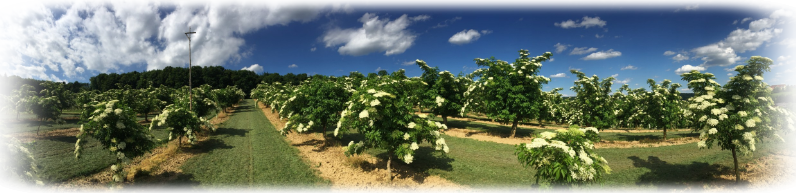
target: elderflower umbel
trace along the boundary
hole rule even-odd
[[[713,128],[709,129],[708,133],[711,134],[716,134],[717,133],[717,129],[716,128]]]
[[[403,137],[404,140],[409,140],[410,136],[411,138],[410,134],[406,133],[405,133]]]
[[[410,147],[410,149],[415,150],[417,150],[419,147],[417,143],[415,142],[413,142]]]
[[[545,131],[540,134],[541,137],[545,139],[551,139],[555,137],[556,135],[556,133]]]
[[[359,118],[365,118],[369,116],[367,115],[369,115],[367,110],[364,110],[359,114]]]
[[[701,148],[705,148],[706,146],[706,142],[704,141],[699,141],[698,143],[698,147]]]
[[[738,114],[740,117],[746,117],[747,116],[747,112],[743,111],[739,111]]]
[[[745,124],[746,126],[752,128],[750,127],[754,127],[756,126],[755,121],[756,120],[750,119],[746,121]]]
[[[708,122],[707,123],[712,126],[715,126],[720,122],[716,119],[710,119],[706,121]]]
[[[412,129],[417,125],[413,122],[410,122],[407,126],[408,128]]]
[[[370,105],[374,107],[380,104],[380,101],[378,99],[374,99],[376,100],[370,102]]]
[[[711,113],[714,115],[719,115],[723,112],[719,109],[711,109]]]

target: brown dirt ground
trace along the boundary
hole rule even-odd
[[[486,133],[486,132],[474,130],[457,128],[450,128],[444,132],[447,134],[456,137],[473,139],[481,141],[486,141],[498,143],[514,145],[522,143],[529,143],[534,137],[526,137],[508,138],[501,136],[497,136]],[[670,139],[666,141],[650,143],[642,143],[638,141],[616,141],[610,142],[604,140],[595,144],[595,148],[627,148],[650,147],[655,147],[693,143],[699,141],[698,138],[688,137],[678,138]]]
[[[657,132],[662,132],[662,130],[637,129],[636,129],[604,129],[599,132],[611,132],[632,133],[636,133]],[[564,125],[551,126],[541,127],[540,126],[518,123],[518,127],[524,128],[539,129],[562,129],[567,127]],[[483,123],[487,124],[500,125],[504,125],[497,122],[491,121],[486,121],[478,119],[471,118],[449,117],[447,118],[452,119],[465,121]],[[690,129],[668,129],[667,131],[671,132],[676,131],[690,131]],[[415,113],[418,114],[429,114],[427,113]]]
[[[202,152],[194,151],[190,149],[193,145],[189,144],[186,138],[182,139],[182,148],[178,148],[178,143],[176,140],[168,142],[168,144],[164,146],[156,148],[143,156],[133,159],[131,163],[125,166],[124,170],[128,172],[125,184],[130,185],[139,182],[162,185],[177,179],[182,173],[181,166],[187,160]],[[91,175],[76,177],[61,183],[53,184],[53,189],[62,191],[85,190],[101,190],[110,188],[106,185],[110,182],[113,174],[110,167]],[[76,136],[80,128],[67,129],[52,131],[39,136],[38,138],[49,136]],[[211,124],[217,125],[229,119],[227,115],[233,113],[234,109],[226,113],[222,113],[210,120]],[[197,135],[197,141],[195,145],[200,145],[210,137],[205,133],[201,133]],[[35,132],[31,136],[36,137]],[[33,140],[33,138],[26,140]],[[109,187],[112,189],[116,187]]]
[[[35,131],[33,132],[25,132],[14,134],[12,135],[23,143],[27,143],[32,141],[57,137],[68,136],[76,136],[79,132],[79,128],[70,128],[68,129],[61,129],[44,132],[40,133],[40,135],[37,135]]]
[[[21,122],[38,121],[42,121],[37,118],[33,118],[21,119],[17,120],[16,118],[13,118],[9,119],[0,119],[3,123],[16,123]],[[62,119],[67,120],[73,120],[80,119],[80,117],[65,117]]]
[[[300,150],[301,154],[310,165],[317,166],[316,169],[320,172],[320,176],[331,181],[333,189],[376,190],[384,188],[415,189],[466,189],[466,187],[461,185],[456,184],[438,176],[425,174],[413,171],[411,167],[397,160],[393,160],[392,168],[394,177],[391,183],[386,177],[386,160],[381,160],[370,155],[364,154],[350,157],[346,157],[343,152],[341,142],[334,140],[331,136],[325,149],[320,149],[324,139],[320,134],[299,134],[292,132],[287,135],[287,141]],[[260,106],[263,112],[277,129],[283,129],[285,122],[278,119],[278,114],[272,113],[270,108],[262,108],[266,106],[261,104]]]

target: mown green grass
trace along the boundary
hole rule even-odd
[[[220,186],[300,186],[325,187],[329,182],[317,176],[316,171],[309,165],[302,160],[297,149],[293,148],[257,108],[253,108],[253,100],[244,100],[230,119],[223,123],[211,137],[205,142],[185,151],[194,151],[202,153],[186,161],[182,168],[185,174],[181,178],[188,184]]]
[[[76,176],[90,175],[108,167],[115,162],[115,155],[112,154],[96,140],[92,138],[87,139],[80,159],[75,159],[74,154],[74,146],[77,139],[75,136],[54,136],[52,137],[46,137],[24,144],[34,156],[36,164],[40,167],[40,174],[43,180],[49,183],[65,181]],[[159,143],[164,144],[168,139],[168,129],[156,126],[150,131],[156,139],[160,139]]]
[[[613,171],[607,175],[602,183],[584,186],[584,188],[597,188],[601,187],[624,188],[664,189],[673,185],[695,185],[700,188],[703,183],[727,181],[723,179],[716,178],[716,174],[731,174],[733,165],[731,151],[721,151],[716,145],[711,149],[698,149],[695,143],[678,145],[646,148],[623,148],[595,149],[596,154],[604,157]],[[534,170],[522,167],[514,154],[515,146],[455,137],[443,135],[451,149],[447,155],[433,150],[429,143],[424,143],[415,155],[415,160],[410,166],[420,172],[430,175],[438,175],[456,183],[476,187],[496,187],[500,188],[523,187],[535,187]],[[770,154],[778,149],[778,143],[768,143],[758,144],[756,153],[746,156],[739,156],[739,162],[741,166],[763,156]],[[371,149],[365,152],[386,160],[386,151],[382,149]],[[401,160],[395,163],[406,165]],[[355,140],[347,136],[346,140]]]

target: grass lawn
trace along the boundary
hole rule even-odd
[[[70,178],[77,176],[92,174],[110,166],[115,160],[115,155],[112,154],[96,140],[92,138],[88,139],[83,147],[84,149],[81,157],[78,161],[74,156],[74,145],[77,139],[75,136],[55,136],[37,140],[24,144],[30,151],[33,155],[37,164],[41,167],[40,171],[43,179],[50,183],[66,181]],[[163,142],[168,139],[168,131],[164,128],[155,127],[152,131],[153,135],[158,139],[163,139]]]
[[[448,126],[451,128],[463,128],[473,130],[486,132],[488,134],[498,136],[509,136],[511,132],[511,125],[490,124],[488,123],[474,122],[452,119],[448,119]],[[645,139],[652,140],[659,140],[663,139],[662,129],[660,132],[645,132],[641,133],[619,132],[601,132],[600,135],[602,140],[611,141],[640,141]],[[518,126],[516,136],[521,137],[532,136],[537,133],[545,131],[554,131],[562,128],[556,127],[551,127],[548,129],[535,129],[519,127]],[[685,137],[698,137],[699,133],[691,133],[691,131],[667,131],[667,138],[669,139]],[[443,120],[439,117],[433,119],[440,122]]]
[[[297,149],[293,148],[279,133],[259,110],[253,107],[253,100],[246,100],[241,102],[239,106],[229,120],[220,125],[216,132],[204,144],[198,144],[188,151],[206,152],[186,161],[182,168],[185,174],[183,178],[191,184],[218,186],[315,186],[323,187],[329,182],[317,176],[314,170],[302,160]]]
[[[77,139],[75,136],[55,136],[36,140],[23,145],[30,150],[33,155],[37,164],[41,167],[40,170],[43,180],[49,183],[65,181],[76,176],[89,175],[108,167],[115,162],[115,155],[110,154],[105,147],[101,147],[100,143],[96,140],[90,138],[86,142],[82,156],[79,160],[75,159],[74,154],[74,145]],[[79,127],[78,120],[67,120],[67,124],[51,124],[42,126],[41,132],[60,129],[65,129]],[[155,138],[160,140],[160,144],[165,144],[168,139],[168,135],[169,131],[164,127],[155,126],[151,131]],[[35,132],[37,126],[30,122],[16,125],[16,126],[23,126],[17,130]],[[64,111],[61,117],[79,117],[79,112],[75,111]],[[144,120],[144,116],[139,116],[138,120]],[[156,115],[149,115],[149,120]],[[215,116],[215,111],[211,116]],[[147,124],[142,127],[150,126]],[[33,116],[29,114],[24,116]],[[22,114],[19,118],[23,118]]]
[[[647,148],[595,149],[596,154],[605,157],[613,171],[610,175],[606,175],[604,183],[585,186],[589,188],[597,188],[603,186],[614,188],[649,188],[653,189],[664,188],[673,185],[696,185],[700,188],[703,182],[727,181],[723,179],[714,178],[714,174],[731,174],[733,165],[731,151],[721,151],[716,145],[713,149],[698,149],[695,143],[678,145]],[[419,171],[432,175],[437,175],[457,183],[477,187],[488,187],[507,188],[530,187],[535,185],[534,170],[522,167],[514,154],[515,146],[455,137],[443,135],[451,149],[447,155],[433,150],[429,143],[422,144],[411,166]],[[762,156],[767,155],[779,148],[777,144],[771,143],[758,144],[756,152],[748,156],[739,156],[739,162],[741,166]],[[386,151],[382,149],[369,149],[367,153],[386,160]],[[343,141],[351,140],[352,137],[345,137]],[[397,164],[406,164],[398,160]]]

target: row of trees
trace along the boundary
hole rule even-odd
[[[4,75],[0,77],[0,82],[4,83],[0,85],[0,95],[6,96],[10,96],[14,90],[18,89],[23,85],[27,85],[32,86],[31,90],[37,92],[37,93],[44,89],[46,89],[40,84],[48,81],[43,80],[39,80],[28,78],[23,78],[19,76],[13,75],[8,76]],[[64,85],[66,90],[68,90],[74,93],[80,92],[81,90],[85,90],[89,89],[89,83],[82,83],[76,81],[72,82],[56,82]]]
[[[74,93],[64,87],[64,84],[49,82],[45,82],[40,85],[45,88],[39,92],[33,91],[33,86],[23,85],[18,89],[12,91],[10,96],[1,96],[3,107],[18,113],[31,112],[43,120],[60,120],[60,115],[63,110],[69,108],[78,108],[82,110],[80,131],[75,146],[75,157],[79,158],[86,138],[90,137],[99,140],[104,148],[116,156],[116,163],[111,167],[114,172],[112,183],[112,191],[116,183],[122,181],[125,175],[122,168],[132,159],[154,148],[156,139],[149,132],[155,124],[166,127],[169,131],[169,140],[187,137],[189,142],[194,143],[197,133],[214,129],[207,119],[215,109],[218,112],[224,111],[245,97],[244,91],[234,86],[214,90],[210,85],[203,85],[193,89],[193,100],[188,100],[188,86],[176,89],[164,86],[135,89],[128,85],[116,85],[121,89],[111,89],[104,92],[90,91]],[[8,152],[0,151],[2,164],[6,166],[0,170],[0,184],[7,192],[26,191],[42,185],[37,179],[34,159],[25,148],[33,144],[23,144],[15,139],[4,136],[1,141],[5,150],[9,147]],[[154,112],[161,112],[153,120],[148,129],[136,119],[139,114],[148,119],[147,115]],[[15,183],[9,179],[16,178],[23,180]],[[5,131],[0,124],[0,134]]]
[[[464,116],[469,112],[477,112],[501,123],[513,125],[511,137],[515,135],[518,121],[549,121],[569,124],[577,128],[582,124],[586,129],[559,132],[560,138],[537,136],[545,139],[527,147],[518,147],[517,154],[523,163],[543,167],[540,163],[552,164],[557,161],[538,162],[530,159],[556,159],[542,156],[549,150],[532,150],[546,147],[578,152],[563,152],[571,156],[583,156],[580,162],[557,160],[567,164],[587,164],[593,168],[573,167],[566,172],[558,168],[547,172],[558,177],[541,177],[556,182],[590,181],[611,170],[604,163],[587,161],[600,158],[587,151],[600,139],[591,137],[586,130],[593,130],[622,127],[639,127],[663,130],[664,139],[669,128],[690,128],[702,133],[700,147],[709,147],[715,140],[725,149],[747,152],[754,151],[754,141],[773,136],[779,128],[792,125],[788,111],[774,106],[770,94],[771,90],[762,80],[762,73],[768,69],[770,59],[754,56],[747,65],[736,68],[739,74],[723,87],[713,80],[713,74],[694,71],[683,74],[683,80],[689,81],[688,87],[695,92],[695,96],[683,101],[678,89],[683,86],[666,79],[660,82],[651,79],[647,80],[649,88],[630,89],[626,84],[615,92],[611,89],[613,77],[602,79],[574,70],[570,72],[579,78],[570,89],[576,92],[576,97],[562,98],[559,88],[546,92],[540,89],[551,79],[538,75],[543,63],[552,56],[550,52],[531,58],[526,50],[520,50],[520,57],[512,63],[495,59],[474,59],[478,65],[484,67],[468,75],[454,76],[449,72],[430,67],[422,59],[415,62],[424,72],[421,77],[407,78],[402,71],[396,71],[392,75],[372,76],[331,77],[308,80],[299,85],[275,83],[262,83],[251,94],[289,121],[284,130],[303,132],[319,127],[324,134],[331,121],[339,120],[335,134],[356,128],[367,137],[365,141],[348,145],[351,154],[367,147],[384,147],[391,155],[411,164],[411,151],[401,148],[414,146],[401,140],[402,135],[416,143],[434,139],[435,135],[414,139],[415,134],[401,129],[417,127],[412,117],[419,116],[408,112],[415,106],[429,108],[432,116],[440,115],[445,121],[447,116]],[[714,120],[734,120],[733,112],[746,117],[726,126],[726,135]],[[748,101],[726,104],[733,96]],[[319,96],[310,93],[324,93]],[[713,120],[708,115],[717,116]],[[725,136],[716,138],[710,136]]]

